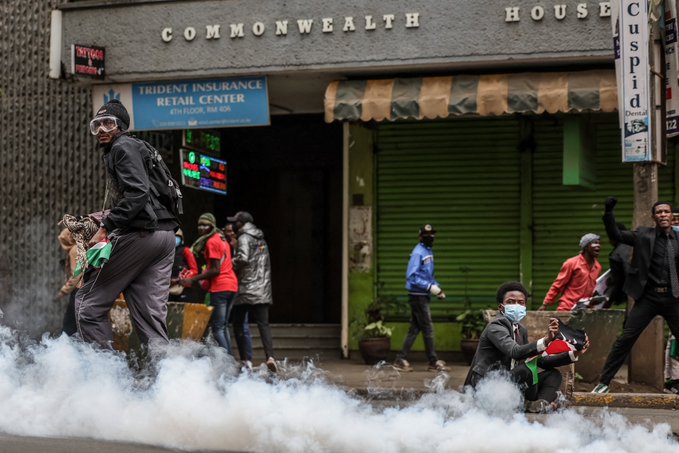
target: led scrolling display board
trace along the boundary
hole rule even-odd
[[[184,146],[196,149],[180,148],[182,186],[203,190],[222,195],[227,195],[227,162],[208,155],[207,152],[219,153],[221,147],[220,136],[206,131],[199,131],[185,130],[184,135]],[[200,151],[205,149],[205,153]]]
[[[184,146],[198,150],[205,150],[217,153],[221,153],[221,139],[220,135],[204,130],[192,130],[184,130]]]

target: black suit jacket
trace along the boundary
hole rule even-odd
[[[603,214],[603,222],[607,233],[610,238],[620,243],[631,245],[633,249],[632,259],[625,279],[624,290],[629,296],[636,300],[641,297],[648,282],[649,270],[651,263],[651,259],[655,243],[656,229],[648,227],[640,227],[634,231],[626,230],[620,230],[617,226],[614,214],[612,212]]]
[[[514,338],[512,322],[501,315],[488,324],[481,335],[477,349],[464,384],[475,387],[479,380],[489,372],[498,369],[510,370],[512,360],[521,361],[534,356],[538,354],[537,342],[528,343],[528,333],[525,327],[518,323],[521,344],[517,343]]]
[[[514,340],[513,324],[501,314],[490,323],[486,327],[481,335],[477,349],[464,384],[474,387],[488,372],[499,369],[510,370],[512,359],[519,362],[524,361],[539,354],[537,341],[529,343],[527,330],[523,325],[518,324],[521,343]],[[564,352],[556,354],[538,357],[537,366],[543,369],[549,369],[573,363],[569,352]]]

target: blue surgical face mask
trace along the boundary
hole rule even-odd
[[[180,246],[182,242],[182,238],[178,236],[175,236],[175,246],[178,247]]]
[[[672,226],[672,228],[676,234],[679,234],[679,226]]]
[[[526,308],[524,305],[516,304],[509,304],[504,306],[504,316],[508,319],[513,323],[517,323],[521,321],[526,315]]]

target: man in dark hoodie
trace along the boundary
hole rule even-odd
[[[119,101],[113,99],[99,109],[90,124],[91,133],[95,135],[103,152],[108,177],[106,199],[110,199],[111,210],[102,220],[99,229],[90,241],[90,246],[110,239],[112,247],[108,262],[99,269],[90,268],[85,273],[83,286],[76,295],[76,319],[78,330],[83,340],[97,344],[104,348],[111,348],[113,339],[111,322],[108,315],[115,300],[120,293],[124,294],[136,332],[144,345],[166,344],[168,340],[166,320],[169,285],[174,255],[175,237],[174,232],[179,226],[173,213],[163,205],[152,192],[146,164],[149,158],[149,152],[144,142],[130,135],[127,131],[130,121],[128,112]]]
[[[264,238],[263,232],[255,226],[253,218],[248,212],[240,211],[232,217],[227,217],[238,237],[238,241],[233,260],[233,264],[239,283],[238,293],[234,301],[232,316],[234,331],[240,357],[246,364],[252,360],[251,351],[248,357],[247,344],[244,329],[244,325],[247,315],[251,320],[254,315],[260,334],[264,350],[267,358],[266,364],[270,371],[278,372],[278,364],[274,357],[272,337],[269,322],[269,309],[272,304],[271,269],[268,246]]]

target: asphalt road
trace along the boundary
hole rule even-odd
[[[93,439],[28,437],[0,434],[0,452],[5,453],[154,453],[187,451],[145,445],[106,441]],[[622,414],[632,423],[647,426],[660,423],[669,423],[675,436],[679,441],[679,411],[658,409],[622,408],[608,408],[609,411]],[[577,409],[586,417],[598,418],[601,408],[589,407],[582,407]],[[555,415],[537,415],[529,414],[528,418],[533,421],[540,421]],[[208,452],[215,453],[215,450],[190,450],[194,452]],[[385,405],[386,402],[376,402],[376,406]],[[218,452],[231,453],[233,451],[219,450]]]

